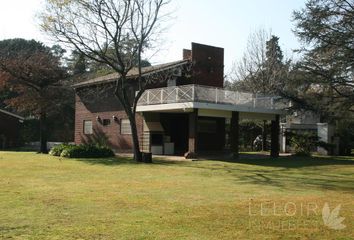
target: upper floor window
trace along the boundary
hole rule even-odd
[[[102,124],[103,126],[107,126],[111,124],[111,120],[109,119],[103,119]]]

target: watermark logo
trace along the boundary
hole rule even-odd
[[[341,205],[338,205],[332,210],[327,202],[322,206],[312,202],[305,203],[303,202],[281,202],[277,203],[272,201],[261,201],[261,202],[250,200],[249,205],[249,228],[261,230],[295,231],[296,230],[306,230],[319,231],[321,226],[325,227],[332,230],[341,230],[346,228],[343,222],[346,219],[340,215]]]
[[[341,222],[343,222],[345,218],[344,217],[340,217],[339,214],[341,207],[340,203],[336,208],[331,211],[327,202],[325,204],[322,210],[322,217],[324,225],[329,228],[335,230],[341,230],[347,227]]]

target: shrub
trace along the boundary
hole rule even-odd
[[[56,156],[60,156],[63,150],[71,146],[72,146],[74,145],[66,144],[65,143],[63,144],[57,145],[51,148],[50,152],[48,153],[51,155]]]
[[[310,156],[312,151],[315,147],[319,146],[319,138],[313,133],[309,132],[297,133],[292,132],[287,134],[290,136],[290,140],[291,144],[294,148],[295,154],[299,156]]]
[[[319,141],[318,144],[318,146],[323,148],[324,149],[328,152],[329,152],[330,155],[332,155],[336,146],[335,144],[323,142],[324,141]]]
[[[113,151],[110,148],[101,146],[93,145],[67,145],[62,151],[60,155],[61,157],[72,158],[96,158],[107,157],[111,157],[115,155]]]

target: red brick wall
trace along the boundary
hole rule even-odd
[[[20,123],[18,118],[8,115],[4,113],[0,112],[0,135],[4,135],[5,137],[5,148],[14,147],[20,146],[19,145],[19,141]],[[0,141],[0,150],[3,146],[3,143],[1,138]]]
[[[132,152],[132,140],[131,135],[124,135],[120,134],[120,121],[113,121],[113,116],[115,116],[119,119],[128,119],[124,111],[114,111],[96,112],[94,113],[89,111],[78,95],[76,95],[75,118],[75,143],[78,144],[86,143],[91,141],[100,140],[106,141],[108,145],[118,152]],[[83,124],[84,120],[91,120],[93,124],[94,135],[85,135],[83,131]],[[137,126],[140,142],[141,142],[143,129],[143,119],[141,115],[137,114],[136,120]],[[101,120],[106,119],[111,119],[111,125],[103,126],[102,122],[97,121],[97,116],[99,116]]]
[[[86,97],[89,99],[85,99],[85,93],[81,94],[79,90],[76,95],[75,130],[75,143],[78,144],[86,142],[95,139],[106,139],[107,143],[114,149],[121,152],[131,151],[132,145],[131,135],[121,135],[119,122],[113,122],[112,117],[114,114],[118,119],[127,118],[122,108],[114,97],[112,92],[108,94],[103,94],[92,101],[91,97]],[[224,81],[224,49],[216,47],[194,43],[192,43],[192,50],[183,50],[183,58],[186,59],[192,58],[193,64],[192,77],[193,81],[179,81],[179,84],[197,84],[218,87],[223,87]],[[83,120],[90,120],[93,122],[94,134],[89,136],[84,135],[83,130]],[[136,119],[140,142],[142,142],[143,124],[143,117],[139,114]],[[97,115],[102,119],[110,119],[112,124],[104,126],[96,120]],[[166,86],[165,82],[162,86]]]
[[[193,70],[193,74],[194,84],[204,85],[218,87],[222,88],[224,84],[224,49],[216,47],[194,43],[192,43],[192,52]]]

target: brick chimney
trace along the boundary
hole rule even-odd
[[[194,84],[204,85],[209,86],[218,87],[222,88],[224,84],[224,49],[222,48],[206,45],[196,43],[192,43],[192,50],[193,74]]]

